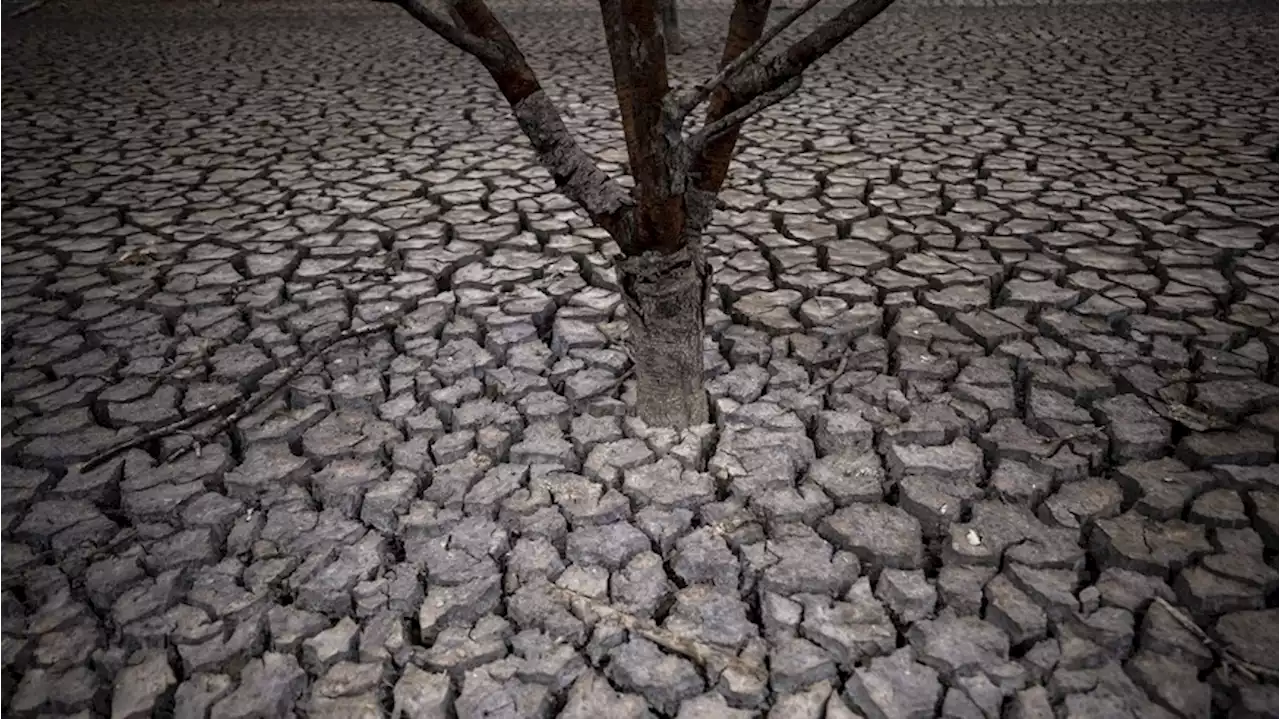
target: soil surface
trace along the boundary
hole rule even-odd
[[[1277,716],[1277,7],[1239,2],[986,9],[891,9],[808,75],[802,91],[749,125],[706,247],[714,272],[705,348],[715,424],[675,433],[627,418],[634,396],[610,241],[554,190],[481,68],[386,2],[103,3],[53,3],[6,23],[3,51],[3,711],[6,717],[581,717],[964,718]],[[586,5],[508,3],[501,11],[583,145],[615,176],[626,164],[598,15]],[[155,441],[85,473],[79,464],[113,443],[272,383],[307,349],[339,330],[392,318],[395,329],[334,347],[234,430],[169,463],[160,459],[192,436]],[[680,82],[705,78],[724,35],[725,4],[681,2],[691,51],[674,62]]]

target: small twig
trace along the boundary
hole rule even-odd
[[[1231,423],[1205,413],[1176,400],[1168,387],[1160,388],[1159,395],[1165,406],[1163,412],[1157,404],[1156,410],[1166,418],[1179,423],[1194,431],[1201,432],[1228,429],[1232,427]]]
[[[688,143],[692,157],[698,155],[706,144],[765,109],[781,101],[795,92],[802,86],[802,76],[795,76],[773,90],[758,95],[745,105],[708,124],[689,138]]]
[[[170,461],[237,423],[283,388],[309,364],[333,346],[342,342],[391,329],[394,325],[394,321],[385,321],[381,323],[344,331],[319,341],[315,346],[288,366],[285,372],[276,382],[263,388],[248,398],[234,397],[205,407],[182,419],[112,446],[85,462],[81,467],[82,472],[89,471],[122,452],[174,434],[184,433],[193,437],[192,443],[172,452],[164,461]],[[201,423],[228,412],[232,413],[208,430],[196,434],[185,431]]]
[[[1104,431],[1102,427],[1074,433],[1062,437],[1054,438],[1049,440],[1049,450],[1045,456],[1051,456],[1055,454],[1066,444],[1075,440],[1095,437]]]
[[[728,519],[715,522],[705,525],[712,532],[728,540],[729,540],[732,533],[743,527],[753,523],[763,523],[763,520],[755,514],[757,508],[753,505],[750,509],[751,514],[745,517],[739,516],[735,516]]]
[[[830,386],[836,382],[845,372],[848,362],[848,354],[840,356],[840,360],[834,372],[827,378],[813,385],[807,392],[808,395],[819,394],[823,392]]]
[[[713,92],[727,81],[760,53],[774,38],[822,0],[807,0],[805,4],[794,10],[769,29],[753,44],[720,69],[718,73],[708,80],[683,94],[676,100],[675,117],[682,122],[698,105],[707,100]]]
[[[310,363],[336,344],[393,328],[395,324],[391,319],[378,324],[348,330],[321,341],[304,355],[291,363],[281,377],[274,383],[261,389],[242,402],[234,412],[195,436],[190,444],[176,448],[164,460],[171,461],[194,449],[199,453],[200,443],[209,441],[214,437],[230,429],[254,411],[287,385]]]
[[[582,594],[553,585],[550,590],[577,609],[580,616],[590,611],[616,621],[626,629],[693,661],[710,672],[731,667],[758,678],[768,678],[764,668],[745,662],[728,651],[716,648],[694,639],[682,636],[658,626],[651,621],[617,609],[610,605]]]
[[[635,366],[632,365],[625,370],[613,381],[609,387],[603,394],[606,396],[612,395],[624,382],[635,374]]]
[[[1269,668],[1261,666],[1238,657],[1217,641],[1207,634],[1200,626],[1162,597],[1156,596],[1152,600],[1161,606],[1183,627],[1194,634],[1213,652],[1217,655],[1227,667],[1238,672],[1244,677],[1253,682],[1259,681],[1259,675],[1275,679],[1280,678],[1280,674]]]
[[[126,527],[104,545],[94,546],[91,540],[85,540],[76,545],[55,550],[51,548],[45,549],[35,552],[34,556],[46,562],[51,560],[58,561],[69,557],[80,551],[86,552],[79,559],[86,565],[91,564],[100,558],[109,557],[118,557],[121,550],[126,548],[130,542],[137,539],[138,533],[134,527]]]
[[[229,409],[237,403],[238,397],[207,406],[182,419],[156,429],[115,444],[84,462],[80,467],[81,473],[91,471],[122,452],[138,447],[164,437],[181,432]]]
[[[13,12],[11,17],[17,17],[33,11],[39,8],[45,4],[46,0],[35,0],[27,4]]]
[[[162,369],[160,375],[174,378],[179,373],[207,360],[209,356],[209,351],[212,345],[211,341],[205,338],[188,336],[196,347],[193,351],[185,353],[181,356],[175,356],[170,365]]]

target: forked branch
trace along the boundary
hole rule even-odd
[[[740,126],[735,125],[718,137],[708,140],[698,153],[691,157],[691,188],[686,194],[686,206],[695,192],[703,196],[715,197],[722,185],[735,148]],[[735,0],[722,55],[721,66],[727,66],[758,42],[764,32],[771,0]],[[712,123],[746,102],[735,102],[723,84],[711,93],[705,122]]]
[[[707,134],[692,161],[693,172],[697,179],[696,189],[716,194],[724,182],[737,140],[742,121],[793,92],[792,83],[799,79],[805,70],[889,6],[894,0],[853,0],[836,15],[822,22],[798,41],[772,57],[764,59],[759,54],[768,43],[815,4],[809,0],[798,11],[794,11],[766,33],[763,26],[769,3],[758,0],[737,0],[726,41],[724,67],[708,84],[713,85],[706,123],[702,131]]]
[[[745,64],[754,59],[770,42],[802,16],[818,4],[822,0],[807,0],[803,5],[782,18],[779,22],[769,29],[754,43],[722,68],[712,77],[705,82],[682,93],[675,104],[677,118],[682,121],[699,105],[707,100],[715,90],[724,84],[728,78],[739,72]]]
[[[229,429],[289,384],[308,365],[337,344],[358,338],[393,329],[396,322],[389,320],[376,324],[348,329],[324,338],[294,361],[272,382],[246,398],[238,395],[199,409],[186,417],[143,434],[134,436],[111,446],[84,462],[79,469],[82,473],[94,469],[122,452],[177,434],[190,434],[188,430],[212,418],[219,417],[225,418],[205,431],[193,436],[190,448],[197,448],[199,443],[208,441],[218,434]],[[171,461],[187,450],[181,448],[163,459]]]
[[[725,81],[725,85],[733,96],[745,99],[767,92],[798,76],[890,5],[894,0],[853,0],[837,14],[823,22],[787,49],[763,62],[759,60],[744,64],[742,68]]]
[[[664,0],[600,0],[635,187],[633,194],[604,174],[575,141],[510,34],[482,0],[394,0],[422,24],[481,61],[512,108],[518,123],[561,191],[588,212],[593,222],[610,233],[625,254],[633,256],[648,250],[674,252],[701,232],[710,215],[714,197],[723,184],[743,122],[795,92],[800,86],[802,72],[888,6],[894,0],[851,0],[848,5],[785,49],[767,59],[762,56],[767,46],[821,1],[808,0],[766,30],[770,0],[736,0],[719,69],[710,79],[682,94],[668,93],[665,40],[658,16]],[[693,109],[709,99],[705,126],[687,140],[681,135],[682,122]]]
[[[573,139],[554,104],[546,95],[535,74],[510,34],[482,0],[450,0],[450,21],[426,7],[425,0],[395,0],[416,19],[451,43],[479,59],[511,107],[521,129],[531,142],[541,164],[551,175],[560,191],[586,211],[596,225],[607,231],[625,252],[634,250],[632,201],[626,190],[604,173]]]
[[[745,105],[707,124],[690,138],[689,145],[692,153],[698,153],[707,142],[715,139],[731,129],[739,126],[748,119],[769,107],[776,104],[797,91],[802,85],[802,76],[796,76],[780,86],[753,98]]]

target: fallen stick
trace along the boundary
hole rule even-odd
[[[635,374],[635,368],[633,364],[625,370],[610,385],[605,392],[598,396],[611,397],[615,391],[625,383],[625,381]]]
[[[35,0],[19,8],[12,13],[10,17],[18,17],[33,11],[39,8],[45,4],[46,0]]]
[[[805,394],[811,396],[815,394],[821,394],[843,376],[847,367],[849,356],[845,354],[840,357],[839,362],[834,372],[828,377],[811,386]]]
[[[1152,599],[1168,612],[1183,627],[1197,636],[1203,644],[1219,657],[1226,666],[1253,682],[1258,682],[1260,675],[1268,677],[1273,680],[1280,678],[1280,674],[1273,670],[1253,663],[1236,656],[1220,643],[1207,634],[1199,625],[1163,598],[1157,596]]]
[[[585,595],[552,585],[551,590],[572,606],[576,606],[579,615],[591,611],[605,618],[615,620],[626,629],[693,661],[708,671],[722,671],[730,667],[758,678],[767,678],[767,672],[761,667],[748,664],[730,652],[716,648],[699,641],[682,636],[658,626],[650,621],[622,611]]]
[[[170,453],[163,461],[171,461],[231,427],[259,407],[296,377],[311,362],[338,343],[388,330],[395,326],[393,321],[386,321],[381,323],[343,331],[322,340],[288,366],[283,375],[272,384],[262,388],[248,398],[235,397],[205,407],[180,420],[113,445],[86,461],[80,468],[81,473],[90,471],[120,453],[168,436],[181,433],[209,419],[231,413],[213,427],[200,433],[191,433],[193,442]]]
[[[1050,439],[1048,445],[1049,449],[1045,456],[1050,457],[1058,453],[1064,445],[1078,439],[1083,439],[1094,438],[1106,431],[1102,428],[1096,428],[1070,434],[1060,437]]]

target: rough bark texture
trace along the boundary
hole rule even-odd
[[[673,253],[650,252],[620,260],[617,267],[624,300],[627,306],[630,334],[628,340],[637,378],[637,414],[649,425],[685,427],[709,421],[708,405],[703,385],[703,364],[704,300],[707,290],[708,272],[699,242],[694,241]]]
[[[672,9],[671,0],[601,0],[601,7],[631,168],[635,182],[635,250],[619,263],[618,274],[629,313],[629,343],[637,379],[637,415],[648,424],[683,427],[708,421],[708,409],[704,391],[701,340],[704,329],[703,306],[706,293],[706,267],[701,254],[699,233],[688,231],[685,200],[686,148],[679,126],[668,113],[667,39],[664,30]]]
[[[512,104],[514,114],[519,125],[537,152],[540,163],[551,175],[559,189],[585,209],[596,224],[607,230],[624,251],[630,251],[631,223],[630,210],[633,202],[625,189],[610,179],[574,141],[552,102],[540,88],[531,94]]]
[[[770,0],[735,0],[718,74],[689,92],[671,93],[666,54],[682,50],[675,0],[599,0],[634,186],[630,194],[608,177],[575,142],[512,37],[482,0],[450,0],[442,12],[425,0],[395,0],[420,22],[483,63],[512,109],[521,128],[559,188],[615,239],[625,256],[618,264],[618,274],[630,321],[630,346],[638,383],[637,414],[649,424],[683,427],[708,421],[708,405],[703,389],[702,339],[708,280],[700,242],[728,170],[743,122],[799,88],[801,72],[876,15],[893,0],[854,0],[834,17],[822,23],[791,47],[766,59],[762,54],[769,42],[819,2],[807,0],[766,32]],[[709,100],[704,127],[686,139],[682,122],[695,107]]]
[[[443,36],[458,47],[475,55],[482,63],[511,107],[522,130],[530,140],[542,163],[563,193],[586,211],[596,225],[607,231],[625,252],[634,252],[632,199],[620,185],[603,173],[572,137],[514,40],[482,0],[463,0],[450,7],[459,24],[452,25],[453,30]],[[434,30],[436,25],[451,23],[431,14],[421,3],[411,2],[415,7],[410,14]],[[480,43],[493,49],[493,55],[480,54],[470,49]],[[401,0],[402,5],[408,6],[412,0]],[[450,38],[461,35],[460,42]]]
[[[601,6],[632,175],[635,179],[634,197],[636,201],[635,224],[636,254],[651,250],[669,253],[681,247],[684,227],[683,180],[685,169],[681,160],[683,141],[678,127],[672,127],[664,112],[664,101],[669,89],[666,61],[666,47],[659,22],[659,7],[665,0],[602,0]]]
[[[729,64],[732,60],[752,46],[763,34],[768,15],[771,0],[737,0],[731,15],[721,66]],[[724,182],[741,127],[734,127],[705,145],[694,161],[692,172],[696,179],[697,189],[716,194]],[[713,92],[707,112],[707,122],[711,123],[745,104],[746,100],[735,101],[727,89],[721,88]]]

